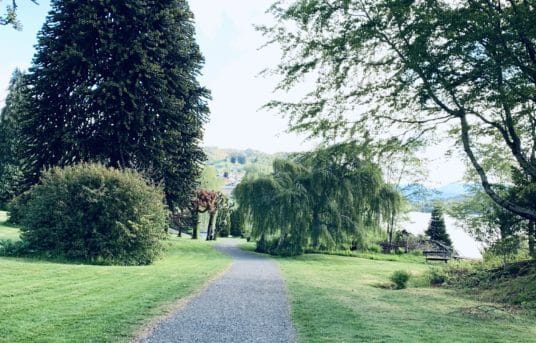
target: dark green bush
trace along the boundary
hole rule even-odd
[[[25,192],[16,197],[12,199],[8,206],[8,211],[10,212],[10,216],[8,222],[9,224],[14,225],[20,225],[23,213],[21,209],[28,201],[30,197],[30,192]]]
[[[243,220],[240,212],[236,210],[231,211],[230,220],[230,226],[231,226],[230,230],[230,234],[234,237],[241,237],[243,233],[241,227],[242,229],[243,224]]]
[[[282,239],[279,238],[265,239],[263,235],[260,240],[256,242],[256,247],[255,251],[261,253],[266,253],[272,255],[279,256],[283,256],[287,257],[300,255],[304,253],[304,250],[301,244],[291,237],[287,237]]]
[[[447,275],[443,269],[433,268],[435,269],[431,269],[426,273],[426,277],[430,285],[435,286],[443,285],[447,280],[448,276]]]
[[[17,257],[25,256],[31,253],[27,242],[22,241],[4,240],[0,240],[0,256]]]
[[[54,168],[44,173],[39,184],[33,187],[29,192],[27,201],[21,202],[17,211],[21,214],[22,239],[30,249],[52,256],[75,260],[82,260],[94,263],[133,265],[148,264],[155,260],[161,252],[163,247],[161,241],[164,237],[168,224],[168,212],[163,202],[164,196],[162,190],[150,185],[136,172],[129,170],[123,171],[109,168],[96,164],[83,164],[62,169]]]
[[[407,287],[407,283],[412,275],[405,271],[396,271],[391,275],[390,279],[394,284],[396,289],[403,289]]]

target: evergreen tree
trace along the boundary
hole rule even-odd
[[[20,70],[16,69],[13,74],[10,82],[8,94],[5,105],[0,114],[0,205],[4,204],[17,194],[19,188],[22,181],[22,172],[20,160],[19,127],[18,123],[20,117],[25,109],[26,103],[26,99],[24,95],[24,75]]]
[[[193,16],[185,0],[134,0],[128,1],[52,0],[52,9],[38,37],[37,51],[28,77],[29,93],[32,109],[22,123],[29,183],[36,182],[43,167],[60,166],[86,161],[97,161],[109,166],[140,170],[153,181],[164,185],[169,206],[184,208],[189,202],[200,171],[199,163],[205,158],[199,142],[202,137],[202,126],[208,114],[207,100],[210,93],[197,82],[203,62],[203,58],[196,43]]]
[[[428,229],[424,233],[433,240],[438,241],[452,248],[452,242],[448,233],[447,232],[442,209],[439,205],[434,205],[431,216],[431,218]]]
[[[234,209],[231,211],[230,218],[230,234],[234,237],[240,237],[243,233],[242,229],[243,225],[243,220],[240,211]]]

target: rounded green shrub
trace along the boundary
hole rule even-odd
[[[435,268],[430,270],[425,274],[428,280],[428,281],[431,286],[439,286],[443,284],[447,281],[447,276],[444,270]]]
[[[98,164],[83,164],[62,168],[54,168],[44,172],[40,181],[28,192],[28,199],[20,204],[18,210],[21,216],[22,234],[21,238],[32,250],[52,256],[95,263],[130,265],[149,264],[157,258],[163,249],[162,243],[168,224],[168,212],[164,203],[164,196],[162,190],[149,184],[136,171],[111,169]]]
[[[21,210],[26,204],[30,197],[30,192],[25,192],[12,199],[7,208],[10,213],[8,223],[12,225],[20,225],[22,218],[23,213]]]
[[[407,287],[407,283],[412,275],[405,271],[396,271],[391,275],[390,279],[394,284],[396,289],[403,289]]]

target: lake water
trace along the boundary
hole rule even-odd
[[[475,258],[479,259],[482,258],[481,252],[482,244],[476,241],[464,231],[459,223],[453,218],[445,214],[445,223],[447,231],[453,243],[454,247],[460,256],[468,258]],[[430,220],[431,213],[413,212],[408,213],[408,220],[400,223],[400,228],[404,229],[413,234],[423,234],[427,228]]]

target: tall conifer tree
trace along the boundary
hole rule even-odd
[[[431,216],[431,219],[428,228],[425,232],[426,235],[430,237],[430,239],[441,242],[447,246],[452,247],[452,242],[448,233],[447,232],[442,209],[439,205],[434,205]]]
[[[6,204],[10,199],[16,195],[23,177],[21,167],[20,154],[19,119],[25,110],[26,106],[25,88],[24,87],[25,75],[17,68],[13,73],[9,87],[9,92],[5,102],[5,106],[0,112],[0,207]]]
[[[210,96],[208,90],[200,86],[197,80],[204,60],[194,38],[195,32],[192,14],[186,0],[99,0],[52,0],[52,9],[38,37],[37,51],[28,78],[32,110],[23,123],[30,183],[36,181],[42,168],[57,165],[61,166],[84,161],[98,161],[110,166],[134,168],[143,172],[152,180],[164,184],[168,203],[173,206],[184,207],[189,200],[204,154],[199,145],[202,134],[202,126],[208,115],[207,101]]]

